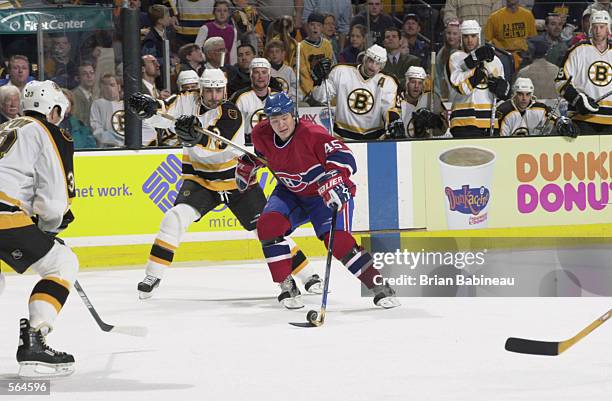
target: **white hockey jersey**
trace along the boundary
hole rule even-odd
[[[172,101],[167,104],[161,101],[158,101],[161,107],[162,112],[171,116],[177,118],[183,115],[200,115],[209,110],[201,104],[199,93],[190,91],[178,94]],[[157,114],[143,121],[155,128],[169,129],[174,133],[174,121]]]
[[[541,135],[544,123],[548,115],[548,109],[546,105],[542,103],[533,101],[523,112],[519,111],[512,99],[502,103],[497,109],[497,119],[499,123],[500,131],[500,136],[516,136]]]
[[[60,226],[63,217],[70,207],[71,200],[75,194],[75,186],[73,170],[73,156],[74,150],[72,138],[53,124],[31,117],[19,117],[0,125],[0,229],[8,229],[31,225],[32,221],[28,216],[37,215],[39,219],[38,226],[45,231],[54,231]]]
[[[215,191],[227,191],[237,189],[235,178],[235,170],[237,159],[242,153],[234,148],[226,145],[217,140],[204,136],[201,143],[191,147],[183,147],[182,167],[183,179],[194,181],[206,188]],[[234,104],[230,102],[224,102],[219,107],[210,110],[198,117],[202,127],[217,133],[237,144],[244,146],[244,128],[241,114]]]
[[[449,95],[449,99],[452,103],[452,108],[450,125],[451,129],[457,127],[464,127],[473,126],[482,129],[486,129],[490,128],[491,120],[491,113],[494,96],[489,90],[486,81],[474,88],[470,83],[469,79],[474,73],[476,69],[470,69],[465,65],[464,60],[468,54],[462,50],[458,50],[450,56],[447,71],[449,82],[452,88]],[[493,61],[484,63],[489,76],[504,77],[504,67],[499,59],[496,55]],[[495,121],[495,128],[497,128],[497,121]]]
[[[281,85],[283,91],[288,93],[290,97],[294,102],[299,101],[296,98],[296,82],[297,78],[295,72],[291,67],[286,64],[282,64],[282,65],[277,71],[273,66],[270,70],[270,76],[276,78]],[[302,97],[300,88],[299,93],[299,100],[301,101]]]
[[[416,105],[404,100],[401,101],[401,114],[407,133],[409,137],[415,137],[414,126],[411,122],[413,112],[418,109],[425,108],[440,116],[443,122],[443,128],[438,130],[429,130],[433,136],[440,137],[440,136],[451,137],[449,133],[446,136],[448,127],[446,115],[447,112],[438,95],[434,94],[434,104],[431,109],[429,105],[429,93],[424,93],[419,98]]]
[[[581,41],[567,51],[563,64],[556,79],[556,85],[559,92],[565,91],[567,85],[572,85],[578,92],[582,92],[594,99],[598,99],[612,91],[612,43],[608,43],[608,48],[602,53],[589,41]],[[612,95],[609,95],[599,101],[599,111],[591,114],[575,114],[571,119],[605,125],[612,125]]]
[[[123,101],[110,101],[103,98],[95,100],[92,104],[90,116],[90,125],[99,147],[113,147],[124,146],[125,142],[125,125],[124,121],[125,115]],[[157,133],[149,124],[143,123],[142,128],[142,146],[148,146],[157,139]]]
[[[336,97],[336,105],[334,125],[335,134],[345,139],[357,140],[370,139],[378,139],[386,133],[386,126],[396,115],[399,119],[398,95],[398,85],[395,78],[383,73],[378,73],[373,77],[365,79],[359,71],[359,66],[337,64],[332,69],[327,80],[327,88],[331,98]],[[325,86],[324,82],[322,85],[314,87],[312,91],[312,97],[319,102],[325,103],[327,99]]]
[[[277,93],[274,89],[268,87],[268,95],[262,98],[257,95],[254,90],[249,87],[236,92],[232,97],[232,101],[241,112],[244,123],[244,131],[247,144],[251,144],[250,138],[253,127],[266,118],[263,110],[265,100],[269,94]]]

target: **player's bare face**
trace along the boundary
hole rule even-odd
[[[479,43],[479,35],[477,34],[465,34],[467,35],[462,35],[462,41],[463,47],[466,52],[470,52],[476,49]]]
[[[198,83],[189,83],[181,86],[181,91],[190,91],[197,90],[199,85]]]
[[[253,88],[257,90],[261,90],[268,87],[270,78],[269,71],[267,68],[262,68],[258,67],[254,68],[251,74],[251,79]]]
[[[370,78],[374,76],[380,72],[382,68],[381,64],[370,58],[366,58],[364,63],[363,66],[363,71],[366,76]]]
[[[531,102],[532,96],[532,94],[528,92],[517,92],[514,98],[516,106],[518,107],[520,111],[527,109],[527,108]]]
[[[591,25],[591,26],[593,41],[595,44],[599,44],[604,42],[607,41],[609,32],[608,29],[608,25],[606,24],[602,24],[596,23]]]
[[[422,93],[423,91],[423,80],[419,79],[412,78],[407,81],[406,86],[408,96],[413,99],[418,99]]]
[[[286,113],[281,115],[272,116],[269,118],[270,124],[275,133],[284,141],[288,139],[293,133],[295,128],[295,120],[291,113]]]
[[[202,94],[201,94],[203,102],[206,107],[211,109],[219,106],[223,99],[225,90],[224,88],[202,88]]]

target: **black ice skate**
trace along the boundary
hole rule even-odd
[[[387,283],[384,285],[377,285],[372,288],[374,295],[373,301],[376,306],[380,306],[386,309],[390,309],[402,305],[399,301],[395,296],[395,292]]]
[[[301,294],[299,290],[296,285],[295,281],[290,274],[284,281],[280,283],[281,293],[278,297],[278,301],[284,306],[288,309],[296,309],[303,308],[304,305],[301,299]]]
[[[322,294],[323,290],[323,285],[322,281],[319,276],[320,275],[314,274],[313,275],[309,277],[307,281],[305,282],[304,287],[307,292],[313,294]]]
[[[153,294],[153,290],[159,286],[161,279],[147,274],[143,281],[139,282],[138,285],[139,298],[142,300],[151,298]]]
[[[18,375],[21,377],[49,377],[66,376],[74,373],[74,358],[72,355],[54,350],[46,345],[45,337],[41,331],[31,328],[28,319],[20,319],[20,339],[16,357],[20,367]]]

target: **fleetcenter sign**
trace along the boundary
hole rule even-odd
[[[113,29],[112,16],[112,9],[104,7],[65,7],[61,8],[29,9],[27,11],[15,12],[15,10],[0,10],[0,34],[12,34],[35,33],[38,29],[39,23],[42,30],[47,32],[68,31],[101,30]]]

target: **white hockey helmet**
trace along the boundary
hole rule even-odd
[[[218,69],[206,68],[202,74],[199,80],[200,86],[202,88],[225,88],[227,84],[227,78],[222,70]]]
[[[365,57],[366,57],[370,58],[384,67],[384,66],[387,61],[387,53],[386,49],[376,44],[366,49],[365,53]]]
[[[532,82],[531,79],[527,78],[517,78],[512,88],[514,93],[521,92],[523,92],[533,94],[534,90],[534,87]]]
[[[49,80],[43,81],[38,81],[34,80],[27,83],[24,88],[21,99],[21,107],[22,111],[33,111],[38,112],[44,115],[48,118],[51,112],[56,105],[60,108],[60,123],[64,118],[65,114],[69,106],[69,101],[64,94],[59,86],[54,82]]]
[[[271,69],[271,65],[269,61],[267,59],[257,57],[259,58],[254,58],[251,62],[249,68],[251,72],[254,68],[265,68],[269,70]]]
[[[593,10],[590,16],[590,26],[592,27],[593,24],[605,24],[608,26],[608,30],[610,33],[610,25],[611,21],[610,19],[610,15],[608,11],[602,10]]]
[[[481,31],[481,28],[479,24],[476,20],[466,20],[461,23],[460,28],[461,35],[468,35],[475,34],[480,35]]]
[[[423,67],[417,66],[410,66],[406,72],[405,75],[406,80],[411,79],[418,79],[425,80],[427,76],[426,72]]]
[[[187,84],[199,84],[199,78],[197,72],[193,70],[185,70],[180,72],[177,78],[177,84],[179,88]]]

